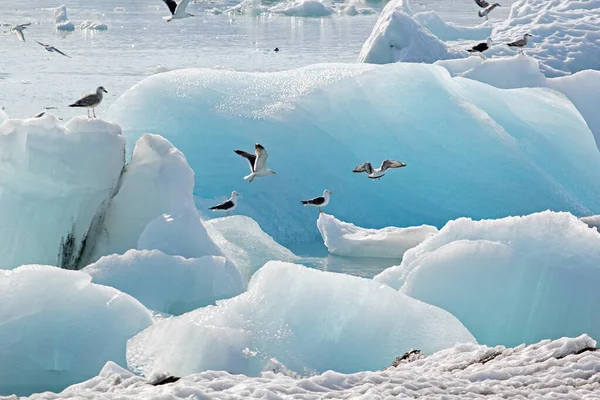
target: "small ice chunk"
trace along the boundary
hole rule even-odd
[[[108,30],[108,26],[105,24],[99,21],[91,20],[84,20],[78,27],[83,30],[95,30],[104,31]]]

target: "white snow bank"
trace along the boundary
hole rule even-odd
[[[331,15],[334,11],[332,9],[321,2],[317,0],[296,0],[294,1],[282,3],[270,8],[269,11],[274,13],[282,14],[287,16],[306,17],[322,17]]]
[[[65,387],[96,375],[105,363],[110,360],[125,365],[125,347],[128,339],[152,323],[151,314],[137,300],[115,289],[90,283],[91,277],[85,273],[65,270],[50,266],[28,265],[9,271],[0,270],[0,384],[0,395],[18,394],[26,395],[36,391],[54,390],[59,391]]]
[[[61,5],[60,7],[56,8],[54,12],[55,20],[55,29],[63,31],[74,31],[75,27],[68,18],[66,5]]]
[[[249,375],[258,375],[273,357],[289,369],[303,375],[332,369],[343,373],[383,368],[390,363],[391,355],[401,354],[413,347],[429,353],[452,346],[457,342],[474,342],[468,331],[449,313],[418,301],[370,280],[322,271],[280,262],[270,262],[254,274],[246,292],[237,297],[219,302],[217,306],[204,308],[158,323],[137,335],[128,342],[127,354],[129,367],[148,376],[162,371],[181,376],[206,370],[221,370]]]
[[[461,26],[443,21],[439,14],[434,11],[425,11],[413,14],[413,19],[429,30],[430,32],[441,40],[446,41],[452,41],[460,39],[471,40],[484,40],[491,36],[492,32],[492,26],[485,23],[477,26]]]
[[[478,399],[483,397],[508,399],[529,398],[549,398],[594,399],[598,386],[598,371],[600,367],[600,352],[591,350],[598,344],[588,336],[584,335],[576,338],[564,338],[553,341],[543,341],[535,345],[510,348],[465,344],[461,344],[426,357],[417,354],[384,371],[362,372],[347,375],[328,370],[322,374],[299,379],[269,372],[257,378],[231,374],[223,371],[209,371],[185,377],[173,385],[153,386],[147,384],[145,379],[110,363],[103,368],[99,376],[67,389],[59,395],[48,393],[32,396],[32,400],[62,398],[111,399],[135,398],[151,400],[168,399],[208,398],[213,399],[288,398],[312,400],[323,399],[376,399],[401,398],[441,400],[446,399]]]
[[[244,288],[238,269],[223,257],[211,256],[188,259],[178,256],[169,256],[157,250],[129,250],[123,255],[112,255],[104,257],[82,270],[91,275],[94,283],[111,286],[133,296],[148,308],[157,311],[177,315],[211,304],[218,300],[235,296],[243,292]]]
[[[505,22],[495,25],[493,33],[494,40],[498,42],[507,42],[522,38],[524,33],[529,33],[533,35],[526,50],[527,54],[534,57],[541,62],[542,70],[547,77],[559,76],[587,69],[597,69],[600,64],[600,48],[598,44],[600,40],[600,1],[596,0],[518,0],[512,5],[509,17]],[[502,45],[503,54],[511,54],[515,51]]]
[[[449,311],[465,325],[480,343],[514,345],[521,343],[534,343],[543,338],[558,338],[564,336],[575,336],[586,333],[600,338],[600,293],[597,289],[600,284],[600,233],[568,213],[555,213],[547,211],[522,217],[509,217],[504,219],[475,221],[465,218],[449,222],[440,232],[406,253],[401,265],[386,270],[373,279],[396,288],[410,296]]]
[[[320,64],[287,71],[264,73],[251,73],[210,69],[184,69],[148,77],[123,95],[109,110],[108,115],[123,126],[130,143],[150,130],[165,136],[186,155],[190,166],[195,170],[195,202],[203,208],[214,204],[214,199],[236,189],[243,200],[236,211],[255,220],[265,232],[283,245],[321,239],[315,224],[318,210],[301,206],[299,199],[312,197],[326,188],[335,193],[325,211],[360,226],[386,226],[393,220],[400,226],[430,225],[441,226],[449,220],[464,216],[487,218],[526,214],[547,209],[570,211],[578,215],[600,214],[600,156],[591,133],[577,110],[563,95],[542,88],[505,90],[467,79],[452,78],[443,67],[424,64],[394,63],[380,66],[368,64]],[[269,150],[268,164],[277,174],[247,183],[242,179],[248,172],[248,163],[232,151],[238,148],[250,150],[257,141]],[[374,184],[362,174],[349,173],[353,167],[366,161],[377,162],[384,158],[398,158],[408,166],[387,175]]]
[[[255,221],[245,216],[232,216],[228,217],[218,218],[205,221],[204,223],[211,238],[219,247],[225,256],[236,263],[242,274],[245,283],[249,282],[252,275],[267,262],[272,260],[292,262],[298,259],[291,251],[277,243],[272,237],[265,233]]]
[[[47,114],[42,117],[24,120],[7,120],[0,127],[0,240],[0,268],[12,268],[25,264],[37,264],[57,265],[70,269],[78,268],[86,246],[89,228],[104,200],[110,196],[118,180],[125,161],[125,138],[120,135],[121,131],[119,126],[105,121],[76,116],[64,125],[53,115]]]
[[[455,50],[448,48],[446,44],[439,39],[404,11],[406,7],[406,0],[392,0],[383,9],[370,36],[363,45],[359,57],[359,62],[381,64],[400,62],[432,63],[438,60],[457,58],[461,58],[469,54],[459,49]]]
[[[84,20],[78,27],[83,30],[99,30],[104,31],[108,30],[108,26],[105,24],[99,21],[91,20]]]
[[[381,229],[366,229],[337,219],[331,215],[321,213],[317,221],[317,226],[330,253],[343,256],[360,257],[401,258],[407,250],[417,245],[431,235],[438,232],[437,228],[427,225],[406,228],[388,227]]]

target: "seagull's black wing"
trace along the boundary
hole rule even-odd
[[[245,158],[249,161],[251,170],[253,173],[255,170],[254,168],[256,159],[257,158],[255,154],[253,154],[240,150],[234,150],[235,153]]]
[[[233,201],[229,200],[227,200],[215,206],[208,208],[211,210],[227,210],[233,207],[234,205]]]
[[[466,51],[473,52],[482,52],[487,50],[488,49],[488,45],[486,42],[483,42]]]
[[[171,13],[171,14],[175,14],[176,8],[177,8],[177,4],[175,0],[163,0],[163,1],[168,7]]]
[[[489,6],[489,3],[485,0],[475,0],[475,2],[479,7],[484,8],[485,8]]]
[[[394,160],[393,160],[385,159],[387,160],[383,160],[380,169],[381,171],[385,171],[390,168],[401,168],[406,166],[406,164],[405,163]]]
[[[36,40],[34,41],[44,47],[47,47],[48,45],[42,43]]]
[[[355,173],[360,173],[365,172],[370,175],[371,174],[373,173],[372,166],[369,162],[366,162],[354,168],[353,171]]]
[[[307,205],[307,204],[316,205],[318,206],[324,203],[325,202],[325,198],[322,196],[320,196],[312,199],[301,201],[301,203]]]
[[[58,49],[54,47],[54,51],[66,57],[71,58],[71,57],[67,55]]]

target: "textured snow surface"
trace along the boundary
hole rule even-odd
[[[132,338],[128,343],[127,356],[129,367],[148,376],[158,373],[169,373],[181,376],[208,370],[222,370],[256,376],[265,368],[272,369],[273,357],[290,370],[303,375],[332,369],[343,372],[379,369],[389,365],[390,359],[413,348],[419,348],[428,353],[453,346],[456,342],[474,342],[472,335],[449,313],[411,298],[386,286],[368,279],[321,271],[283,262],[269,262],[253,275],[246,293],[231,299],[218,302],[217,306],[204,308],[160,322]]]
[[[317,226],[330,253],[343,256],[360,257],[401,258],[405,251],[417,245],[433,234],[438,232],[437,228],[426,225],[405,228],[389,227],[381,229],[365,229],[337,219],[331,215],[321,213],[317,221]]]
[[[245,291],[239,270],[224,257],[210,256],[188,259],[178,256],[169,256],[157,250],[129,250],[123,255],[112,255],[103,257],[95,263],[88,266],[82,271],[91,275],[94,283],[113,287],[131,295],[150,309],[168,314],[179,315],[197,308],[212,304],[217,300],[235,296]]]
[[[118,180],[125,161],[125,140],[118,125],[100,120],[76,117],[64,124],[48,112],[43,117],[24,120],[7,120],[0,127],[0,249],[0,268],[12,268],[25,264],[37,264],[58,265],[72,269],[78,267],[85,245],[85,239],[91,223],[104,200],[110,196]]]
[[[367,399],[400,398],[446,400],[493,398],[514,399],[551,399],[558,398],[596,400],[600,391],[600,351],[592,351],[597,342],[585,335],[575,338],[564,338],[553,341],[543,341],[534,345],[511,348],[493,347],[471,344],[462,344],[413,361],[400,363],[397,367],[379,371],[344,374],[332,371],[327,371],[319,375],[298,379],[269,372],[255,378],[214,371],[209,371],[187,376],[175,383],[162,386],[150,386],[144,378],[136,376],[112,363],[107,363],[98,376],[80,384],[71,386],[59,395],[48,393],[32,396],[33,399],[77,398],[82,399],[128,399],[132,398],[152,400],[167,399],[246,399],[250,398],[289,399]]]
[[[491,345],[500,344],[512,346],[521,343],[534,343],[545,338],[558,338],[564,336],[578,336],[584,332],[600,338],[600,312],[597,306],[600,300],[600,233],[568,213],[555,213],[548,211],[521,217],[510,217],[498,220],[475,221],[465,218],[449,222],[439,233],[406,253],[401,265],[386,270],[373,279],[396,288],[410,296],[449,311],[465,325],[480,343]]]
[[[67,386],[95,376],[109,359],[125,366],[125,347],[128,339],[152,323],[151,313],[135,299],[115,289],[91,283],[91,277],[85,273],[38,265],[28,265],[8,271],[0,270],[0,395],[17,394],[28,394],[36,390],[61,390]]]
[[[244,281],[247,284],[254,273],[266,263],[271,260],[292,262],[298,259],[291,251],[277,243],[272,237],[265,233],[255,221],[245,216],[232,216],[228,217],[217,218],[205,221],[205,226],[213,242],[217,244],[224,255],[235,263],[241,271]]]
[[[486,23],[476,26],[461,26],[443,21],[439,14],[434,11],[424,11],[413,15],[414,19],[441,40],[446,41],[451,41],[460,39],[473,40],[484,40],[492,34],[492,26]]]
[[[195,69],[180,70],[151,76],[132,88],[108,110],[112,120],[120,122],[130,141],[151,130],[166,137],[187,156],[196,178],[196,203],[203,210],[233,190],[240,192],[241,198],[237,213],[252,217],[263,230],[284,245],[300,241],[313,241],[320,237],[315,225],[317,210],[301,206],[299,200],[315,196],[327,188],[334,193],[326,211],[344,220],[369,228],[388,226],[392,220],[399,226],[430,225],[441,226],[449,220],[464,216],[484,218],[526,214],[546,209],[571,211],[581,216],[600,213],[600,157],[592,135],[578,112],[564,96],[542,89],[502,90],[472,80],[452,78],[443,67],[421,64],[395,63],[381,66],[362,64],[323,64],[275,73],[247,73],[219,70]],[[269,150],[268,166],[278,174],[254,180],[250,185],[242,179],[248,172],[248,163],[232,151],[239,148],[249,150],[258,141]],[[375,162],[389,156],[407,162],[407,167],[389,174],[379,182],[373,183],[363,175],[351,174],[353,167],[365,161]]]
[[[370,36],[364,44],[359,55],[359,62],[381,64],[400,62],[432,63],[439,60],[465,57],[468,53],[459,49],[450,49],[447,45],[419,23],[406,12],[408,5],[407,0],[392,0],[383,9]]]

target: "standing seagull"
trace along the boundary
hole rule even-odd
[[[528,43],[528,37],[532,37],[532,35],[528,33],[527,33],[525,34],[524,34],[523,38],[506,44],[510,47],[517,47],[518,53],[523,54],[523,47],[525,47]]]
[[[219,204],[209,208],[210,210],[217,211],[226,211],[226,216],[229,216],[231,211],[233,211],[237,206],[237,198],[238,194],[235,190],[231,194],[231,198]]]
[[[257,143],[255,146],[255,155],[241,150],[235,150],[235,153],[245,158],[249,161],[251,170],[251,174],[244,177],[245,180],[249,180],[249,183],[252,182],[255,177],[263,177],[272,174],[276,174],[276,172],[266,168],[266,163],[268,156],[266,149],[261,145]]]
[[[322,196],[320,196],[307,200],[301,201],[302,204],[306,206],[314,206],[318,208],[320,213],[321,211],[322,213],[321,207],[322,207],[326,206],[329,202],[329,195],[333,193],[326,189],[325,189]]]
[[[58,49],[52,46],[45,44],[42,43],[36,40],[35,39],[36,43],[37,43],[44,47],[47,51],[51,52],[55,52],[64,56],[71,58],[71,57],[67,55]]]
[[[88,118],[90,118],[89,109],[91,108],[93,112],[93,117],[96,118],[95,111],[94,109],[102,102],[103,97],[103,93],[108,93],[102,85],[96,89],[96,93],[87,95],[78,100],[74,103],[68,106],[71,107],[83,107],[87,108]]]
[[[483,42],[478,44],[470,49],[466,50],[469,52],[478,52],[483,59],[485,59],[486,58],[483,52],[488,50],[491,46],[491,44],[493,41],[490,37],[489,39],[488,37],[487,42]]]
[[[475,3],[483,9],[478,12],[479,17],[485,17],[487,21],[488,19],[488,15],[492,10],[501,5],[498,3],[494,3],[490,4],[485,0],[475,0]]]
[[[406,166],[405,163],[393,160],[386,159],[382,161],[382,163],[380,167],[376,169],[373,169],[371,163],[366,162],[354,168],[353,171],[355,173],[359,173],[366,172],[368,177],[372,179],[379,179],[385,175],[386,171],[390,168],[401,168]]]
[[[20,24],[15,26],[10,29],[10,31],[15,32],[15,33],[20,40],[24,42],[26,41],[24,35],[23,30],[27,29],[26,27],[32,24],[30,23],[26,23],[24,24]]]
[[[174,0],[162,0],[168,7],[172,15],[172,16],[166,18],[166,22],[170,22],[174,19],[181,19],[189,17],[194,17],[194,15],[186,12],[187,7],[190,0],[181,0],[179,4]]]

